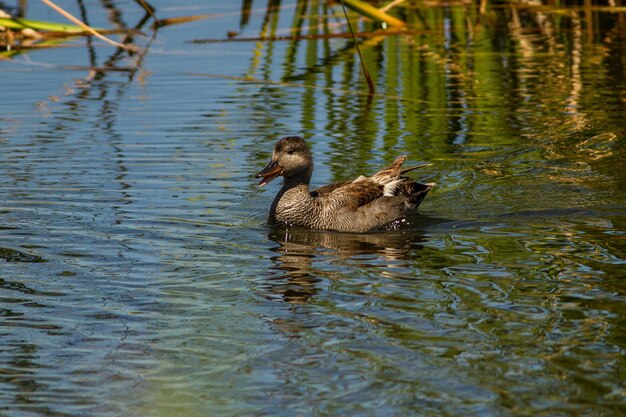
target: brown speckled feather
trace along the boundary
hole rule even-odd
[[[414,170],[416,169],[423,168],[427,167],[432,166],[432,163],[424,163],[426,164],[421,164],[409,167],[403,168],[400,173],[400,175],[404,175],[404,174]]]
[[[337,209],[347,208],[351,210],[355,210],[360,207],[369,203],[382,196],[384,192],[384,185],[366,179],[361,181],[350,182],[321,197],[327,201],[329,205]]]
[[[378,172],[371,177],[373,180],[382,179],[396,178],[396,177],[400,176],[402,164],[403,164],[407,157],[404,155],[397,157],[389,166]]]
[[[333,191],[346,185],[352,183],[352,181],[342,181],[340,182],[332,183],[318,188],[310,193],[314,197],[321,197],[328,194]]]

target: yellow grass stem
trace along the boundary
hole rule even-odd
[[[407,24],[405,22],[386,13],[369,4],[364,2],[360,0],[343,0],[345,3],[345,5],[361,14],[374,20],[381,21],[393,26],[399,27],[400,26],[404,26]]]

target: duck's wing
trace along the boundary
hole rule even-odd
[[[352,181],[341,181],[343,182],[338,182],[329,184],[318,188],[313,191],[311,191],[311,195],[314,197],[321,197],[326,195],[337,189],[342,187],[348,184],[352,183]]]
[[[338,210],[345,208],[352,210],[356,210],[360,207],[372,202],[384,195],[384,185],[373,181],[367,178],[345,183],[320,197],[325,201],[325,205],[333,210]]]
[[[385,186],[389,184],[393,179],[398,178],[401,173],[401,166],[407,156],[400,156],[388,166],[371,177],[361,176],[352,181],[346,181],[332,184],[321,187],[312,192],[311,195],[324,200],[324,206],[332,210],[339,210],[345,208],[351,210],[355,210],[385,195]]]
[[[356,210],[360,207],[368,204],[384,196],[392,196],[397,194],[401,191],[400,187],[407,181],[413,183],[413,181],[401,175],[412,170],[431,165],[429,164],[423,164],[402,169],[402,165],[407,157],[403,155],[397,158],[387,167],[370,177],[361,176],[353,181],[347,181],[330,184],[319,188],[312,192],[311,195],[325,200],[324,206],[337,210],[344,208],[352,210]]]

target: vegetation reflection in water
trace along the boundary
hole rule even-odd
[[[625,320],[624,241],[625,34],[623,7],[560,7],[489,2],[430,4],[407,2],[390,11],[410,24],[404,33],[379,28],[351,13],[378,94],[368,98],[352,42],[346,34],[339,8],[322,1],[274,2],[269,9],[245,0],[242,7],[193,5],[194,13],[220,15],[219,43],[205,37],[207,23],[158,30],[140,55],[117,50],[111,57],[89,44],[89,75],[52,100],[38,97],[36,114],[18,115],[21,97],[2,115],[0,168],[7,182],[0,187],[3,210],[2,289],[0,403],[8,415],[296,415],[618,415],[626,412],[624,377]],[[414,160],[435,162],[419,179],[440,183],[403,229],[362,235],[300,230],[271,230],[262,224],[276,189],[259,190],[252,175],[265,164],[278,135],[302,133],[314,148],[317,184],[374,171],[401,153]],[[109,1],[106,14],[121,25],[122,6]],[[76,79],[75,68],[59,70],[61,79]],[[229,41],[224,33],[240,25]],[[12,72],[16,80],[29,74]]]

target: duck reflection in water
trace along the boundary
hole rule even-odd
[[[275,265],[271,268],[269,280],[263,289],[265,298],[278,299],[291,304],[305,304],[324,286],[323,282],[345,279],[346,263],[350,262],[350,270],[374,267],[380,271],[380,275],[388,278],[393,277],[395,268],[410,267],[409,262],[413,254],[419,250],[424,239],[422,231],[416,229],[383,231],[363,234],[293,228],[286,229],[280,228],[272,231],[268,238],[280,245],[272,250],[277,253],[271,258]],[[337,265],[336,269],[319,269],[315,267],[315,261],[324,258],[324,265]]]

